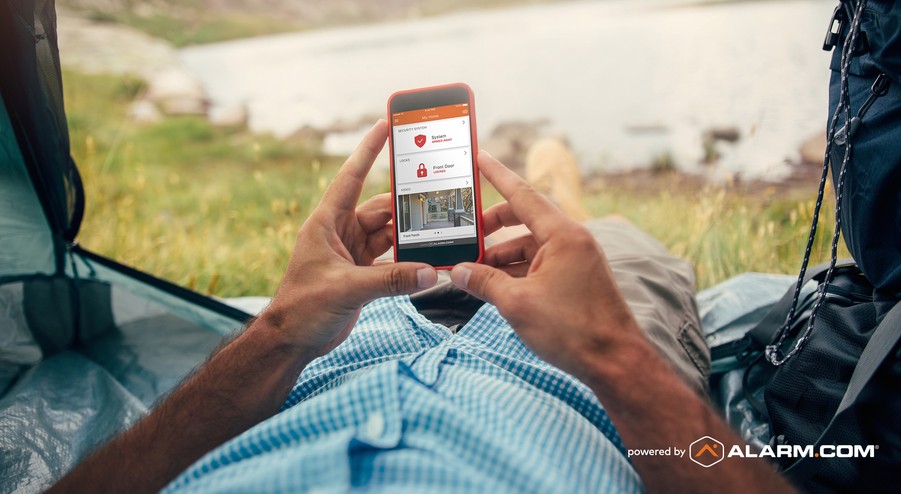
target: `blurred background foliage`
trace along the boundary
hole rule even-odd
[[[240,128],[215,126],[202,117],[168,116],[154,123],[137,123],[128,118],[129,106],[147,90],[143,80],[129,75],[92,75],[68,68],[64,73],[65,100],[71,135],[72,153],[83,175],[87,194],[86,216],[80,239],[88,248],[187,287],[217,296],[272,295],[289,257],[297,230],[318,201],[345,157],[327,155],[320,147],[301,140],[281,139]],[[583,203],[594,216],[616,213],[625,216],[695,265],[699,288],[705,288],[736,274],[749,271],[796,273],[811,220],[816,183],[748,187],[739,183],[705,184],[683,180],[671,167],[659,166],[639,188],[610,178],[588,188]],[[178,46],[322,26],[431,15],[448,10],[446,2],[401,0],[366,2],[349,0],[283,1],[198,0],[141,2],[130,0],[64,0],[62,6],[99,21],[131,25]],[[831,207],[826,207],[812,261],[827,259],[834,219]],[[386,173],[375,174],[368,183],[363,198],[389,190]],[[486,3],[473,1],[454,4],[454,8],[496,6],[522,2],[499,0]],[[501,199],[489,185],[483,189],[485,208]]]

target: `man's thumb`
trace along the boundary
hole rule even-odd
[[[365,274],[357,285],[359,298],[365,302],[381,297],[411,294],[435,285],[437,281],[437,273],[433,267],[423,263],[397,263],[371,266],[356,268]],[[354,280],[347,279],[350,285]]]
[[[453,268],[451,274],[451,278],[454,284],[459,288],[464,290],[473,295],[494,305],[497,305],[497,298],[511,278],[504,272],[489,266],[481,264],[469,263],[461,263]]]

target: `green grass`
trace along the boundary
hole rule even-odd
[[[815,185],[785,192],[774,187],[751,195],[730,185],[707,186],[699,190],[661,190],[657,192],[604,191],[587,198],[586,205],[595,216],[614,213],[624,216],[659,240],[675,255],[690,260],[694,265],[699,289],[706,288],[738,274],[751,271],[756,272],[795,274],[799,269],[811,222],[814,205]],[[812,251],[811,264],[828,260],[830,244],[834,228],[834,211],[829,205],[834,200],[830,192],[820,219],[818,235]],[[850,257],[844,243],[840,241],[839,257]]]
[[[125,120],[128,99],[122,96],[124,79],[106,76],[88,76],[66,71],[64,81],[73,155],[83,175],[87,199],[86,215],[79,240],[90,249],[202,292],[226,296],[273,293],[292,247],[296,230],[312,209],[338,167],[340,160],[266,136],[215,127],[196,117],[171,118],[154,125],[136,125]]]
[[[268,295],[274,292],[293,246],[296,231],[314,207],[343,160],[268,136],[214,127],[199,117],[170,118],[153,125],[137,125],[124,118],[128,104],[142,89],[141,83],[132,79],[65,72],[64,82],[73,156],[82,171],[87,195],[86,217],[78,240],[88,248],[187,287],[219,296]],[[734,188],[711,186],[704,190],[661,190],[657,192],[635,192],[611,186],[584,199],[585,205],[595,216],[618,212],[661,240],[673,252],[695,263],[699,287],[704,288],[744,271],[794,273],[798,268],[813,205],[811,192],[745,194]],[[827,212],[813,260],[826,259],[827,236],[831,236],[832,216]],[[388,190],[387,182],[368,184],[363,197]],[[483,195],[486,208],[500,197],[488,186]]]
[[[165,39],[177,47],[232,40],[256,36],[275,34],[300,30],[306,27],[299,23],[282,17],[257,13],[218,13],[214,11],[187,8],[183,5],[177,8],[173,14],[163,13],[141,16],[130,13],[114,14],[96,11],[86,13],[87,17],[95,21],[118,23],[128,25],[155,37]]]

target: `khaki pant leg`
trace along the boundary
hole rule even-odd
[[[585,223],[604,250],[619,288],[630,307],[638,323],[653,344],[684,380],[701,394],[707,394],[707,381],[710,369],[710,355],[701,330],[695,297],[693,268],[689,263],[672,255],[656,240],[630,223],[618,220],[596,219]]]

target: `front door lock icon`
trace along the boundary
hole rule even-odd
[[[417,171],[417,176],[418,178],[422,178],[427,177],[428,173],[428,172],[424,163],[420,163],[418,168]]]

